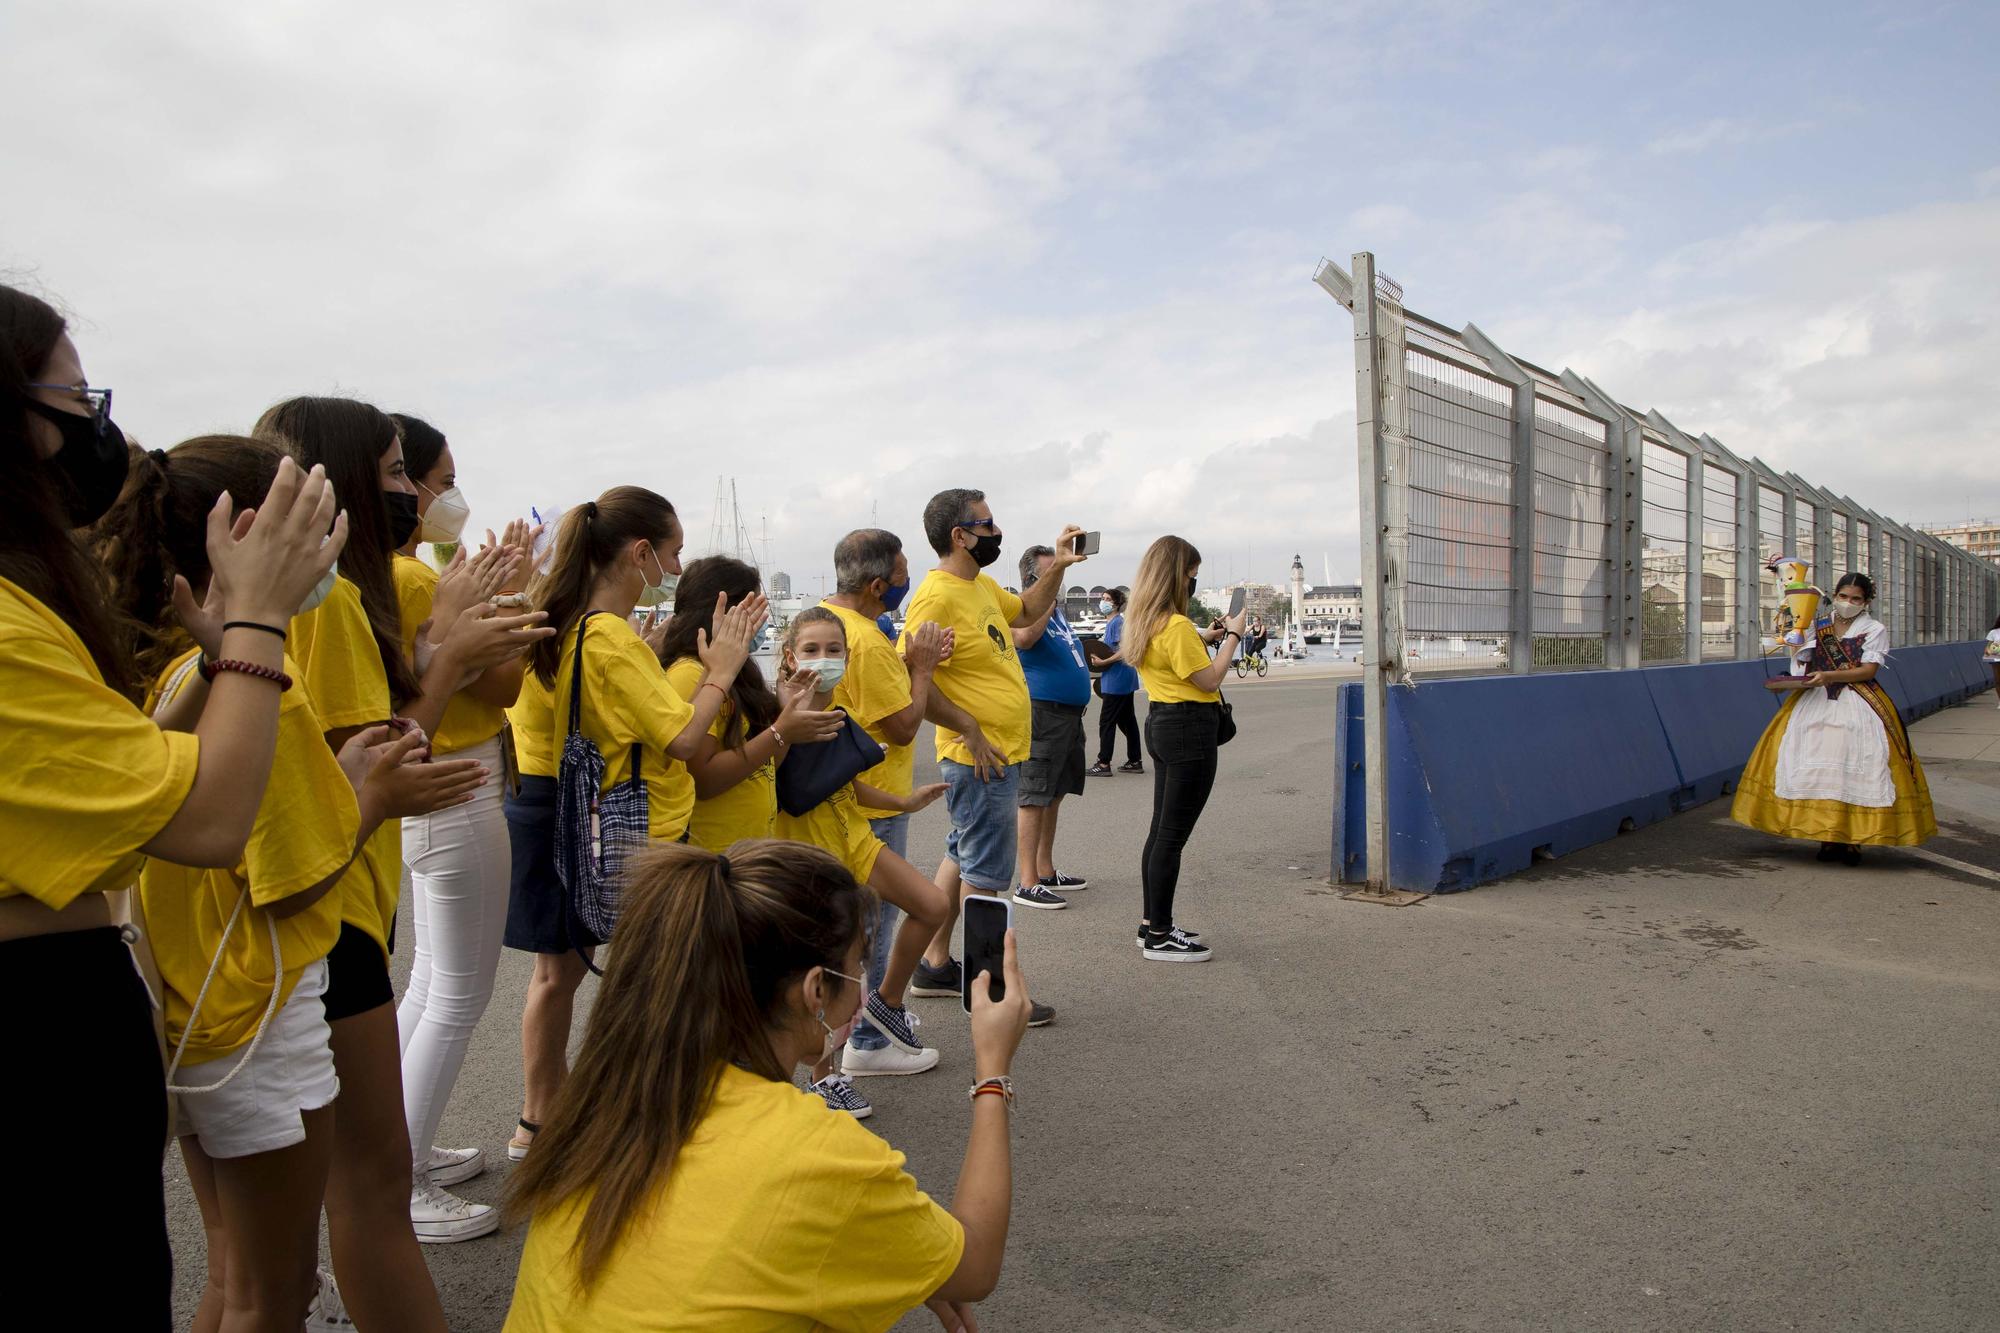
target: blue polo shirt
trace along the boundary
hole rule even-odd
[[[1105,695],[1128,695],[1136,693],[1139,683],[1137,671],[1132,665],[1119,661],[1104,668],[1099,680],[1099,691]],[[1116,649],[1122,642],[1124,619],[1122,612],[1113,616],[1104,629],[1101,641],[1106,648]]]
[[[1091,697],[1090,674],[1082,645],[1059,609],[1051,613],[1041,639],[1032,647],[1018,652],[1019,661],[1026,678],[1031,699],[1080,706],[1086,705]]]

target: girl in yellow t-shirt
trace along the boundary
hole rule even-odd
[[[1210,632],[1197,631],[1187,614],[1199,572],[1200,554],[1187,540],[1171,535],[1158,538],[1143,555],[1132,590],[1118,659],[1135,667],[1150,700],[1145,724],[1147,749],[1154,761],[1154,804],[1142,858],[1144,913],[1137,941],[1149,961],[1203,962],[1211,956],[1198,933],[1176,928],[1174,901],[1183,849],[1210,795],[1215,780],[1222,709],[1219,685],[1242,641],[1245,613],[1241,612]],[[1221,649],[1211,661],[1207,645],[1220,641]]]
[[[777,810],[775,784],[776,763],[789,745],[824,740],[838,733],[844,722],[837,712],[812,710],[810,691],[773,692],[753,659],[739,671],[709,733],[686,763],[695,785],[696,799],[689,830],[689,841],[720,853],[741,839],[770,837]],[[717,604],[733,606],[762,593],[758,574],[752,566],[727,556],[710,556],[687,565],[677,586],[677,609],[660,640],[658,654],[677,693],[692,701],[706,672],[696,651],[699,638],[711,632]]]
[[[109,413],[109,391],[90,388],[62,317],[44,301],[0,285],[0,466],[9,502],[0,530],[0,724],[10,772],[0,787],[0,1006],[14,1016],[4,1047],[18,1084],[0,1106],[0,1140],[15,1145],[9,1182],[34,1204],[0,1251],[0,1289],[65,1294],[102,1327],[163,1328],[171,1321],[171,1274],[161,1168],[167,1109],[149,1000],[105,895],[133,885],[144,856],[196,866],[231,866],[243,855],[272,768],[282,696],[285,622],[334,562],[347,536],[330,485],[285,463],[248,525],[225,503],[204,518],[215,583],[206,607],[220,664],[192,734],[166,734],[135,705],[141,687],[97,566],[75,535],[109,510],[126,478],[131,454]],[[52,1151],[46,1139],[55,1127],[88,1150]]]
[[[296,1324],[307,1315],[338,1085],[323,1004],[327,955],[339,933],[341,900],[335,890],[347,865],[383,818],[462,800],[479,776],[474,764],[404,764],[422,739],[415,731],[396,739],[387,726],[361,732],[336,756],[328,750],[305,684],[295,682],[281,703],[276,758],[242,862],[230,868],[202,870],[149,860],[138,882],[139,911],[162,982],[166,1035],[181,1112],[182,1152],[208,1234],[208,1281],[196,1323],[212,1327],[259,1311]],[[213,589],[204,536],[207,515],[224,494],[238,510],[262,505],[285,455],[269,442],[211,435],[135,459],[122,498],[97,528],[97,550],[112,580],[114,601],[139,630],[139,660],[155,677],[153,708],[189,723],[199,714],[212,655],[191,643],[169,600],[178,579],[199,605]],[[202,639],[214,633],[197,614],[185,618]],[[288,657],[286,673],[304,674]]]
[[[576,1068],[532,1154],[510,1181],[511,1209],[531,1219],[506,1328],[510,1333],[635,1333],[639,1330],[886,1330],[917,1305],[928,1305],[947,1328],[967,1327],[968,1307],[997,1284],[1011,1205],[1008,1067],[1028,1020],[1029,999],[1009,934],[1002,1001],[992,1001],[985,973],[976,979],[970,1028],[977,1075],[966,1154],[949,1212],[917,1189],[900,1152],[793,1088],[793,1072],[835,1048],[859,1012],[867,929],[876,904],[835,855],[794,842],[747,841],[721,856],[693,846],[648,847],[630,866],[617,952],[595,1001]]]
[[[402,823],[402,859],[408,873],[415,949],[408,983],[397,1009],[405,1113],[413,1160],[412,1223],[427,1243],[448,1243],[486,1234],[498,1220],[496,1212],[464,1205],[446,1188],[485,1169],[482,1149],[436,1147],[435,1136],[471,1038],[493,992],[507,910],[511,858],[502,782],[482,786],[470,802]],[[518,593],[531,537],[527,523],[517,520],[470,559],[460,543],[444,578],[415,555],[419,542],[459,543],[470,511],[457,485],[456,458],[445,436],[422,418],[391,413],[401,438],[405,472],[415,489],[420,524],[393,558],[402,643],[414,656],[445,640],[460,615],[477,603]],[[516,655],[460,682],[445,704],[432,739],[433,754],[474,760],[495,775],[505,772],[502,732],[506,709],[518,700],[526,659]]]
[[[946,917],[945,892],[875,836],[861,807],[914,814],[936,801],[947,790],[942,782],[919,787],[900,797],[854,779],[802,816],[779,811],[774,828],[778,836],[816,845],[841,859],[855,878],[903,911],[877,990],[865,1001],[868,1020],[891,1044],[881,1050],[832,1050],[813,1071],[815,1088],[830,1106],[862,1118],[873,1110],[851,1087],[850,1075],[921,1073],[937,1065],[938,1053],[921,1042],[918,1019],[905,1009],[906,987],[923,950]],[[782,671],[787,680],[811,678],[812,708],[826,711],[845,672],[848,648],[842,618],[823,605],[802,610],[788,625],[783,643]],[[837,1056],[844,1072],[833,1073]],[[858,727],[841,712],[844,725]]]
[[[674,599],[683,531],[671,503],[648,488],[620,485],[570,510],[560,520],[549,571],[537,579],[532,593],[557,636],[534,647],[523,696],[548,691],[548,738],[531,737],[554,775],[568,731],[570,703],[581,660],[581,729],[607,760],[606,789],[628,779],[635,744],[648,797],[648,833],[653,841],[678,842],[687,834],[696,792],[686,764],[709,734],[768,611],[764,597],[753,596],[714,617],[714,634],[701,636],[696,649],[707,674],[689,702],[672,687],[659,660],[630,624],[635,606],[658,608]],[[515,854],[548,872],[514,879],[506,942],[537,954],[522,1019],[524,1101],[509,1156],[524,1158],[566,1075],[573,998],[593,950],[572,928],[565,890],[553,872],[554,776],[547,780],[546,820],[531,822],[526,808],[512,822]],[[523,805],[533,797],[524,763]]]
[[[416,526],[415,501],[394,422],[373,406],[346,398],[293,398],[266,410],[254,433],[287,447],[302,461],[323,466],[338,489],[353,532],[337,580],[324,603],[293,621],[291,645],[331,748],[338,752],[356,732],[401,717],[431,736],[457,683],[545,636],[537,617],[466,613],[420,672],[402,645],[392,571],[393,553]],[[497,1225],[497,1215],[480,1204],[438,1211],[413,1182],[400,1075],[400,1050],[387,963],[400,888],[401,820],[385,819],[350,867],[340,886],[342,927],[329,956],[325,1005],[342,1093],[326,1200],[339,1296],[358,1324],[443,1329],[443,1314],[412,1228],[444,1211],[446,1226]]]

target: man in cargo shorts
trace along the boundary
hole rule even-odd
[[[1029,908],[1060,909],[1069,906],[1062,893],[1087,888],[1086,880],[1058,874],[1052,858],[1059,809],[1065,796],[1082,793],[1086,783],[1084,719],[1091,692],[1090,673],[1081,644],[1064,615],[1059,594],[1041,618],[1011,630],[1031,698],[1032,734],[1030,753],[1022,767],[1018,796],[1017,838],[1019,871],[1013,896],[1015,903]],[[1052,574],[1055,552],[1048,546],[1034,545],[1024,552],[1018,565],[1024,593]]]

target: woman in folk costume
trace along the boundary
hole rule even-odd
[[[1861,845],[1915,846],[1937,833],[1933,809],[1924,775],[1893,701],[1875,678],[1890,649],[1887,627],[1867,613],[1876,591],[1868,576],[1850,572],[1839,581],[1832,598],[1832,620],[1815,625],[1809,646],[1795,650],[1790,674],[1804,682],[1785,700],[1751,756],[1736,793],[1731,816],[1746,825],[1781,836],[1820,840],[1819,860],[1859,864]]]

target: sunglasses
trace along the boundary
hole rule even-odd
[[[86,384],[29,383],[26,388],[46,390],[74,395],[84,400],[91,409],[90,413],[97,433],[100,438],[105,434],[109,424],[112,390],[105,388],[94,388]]]

